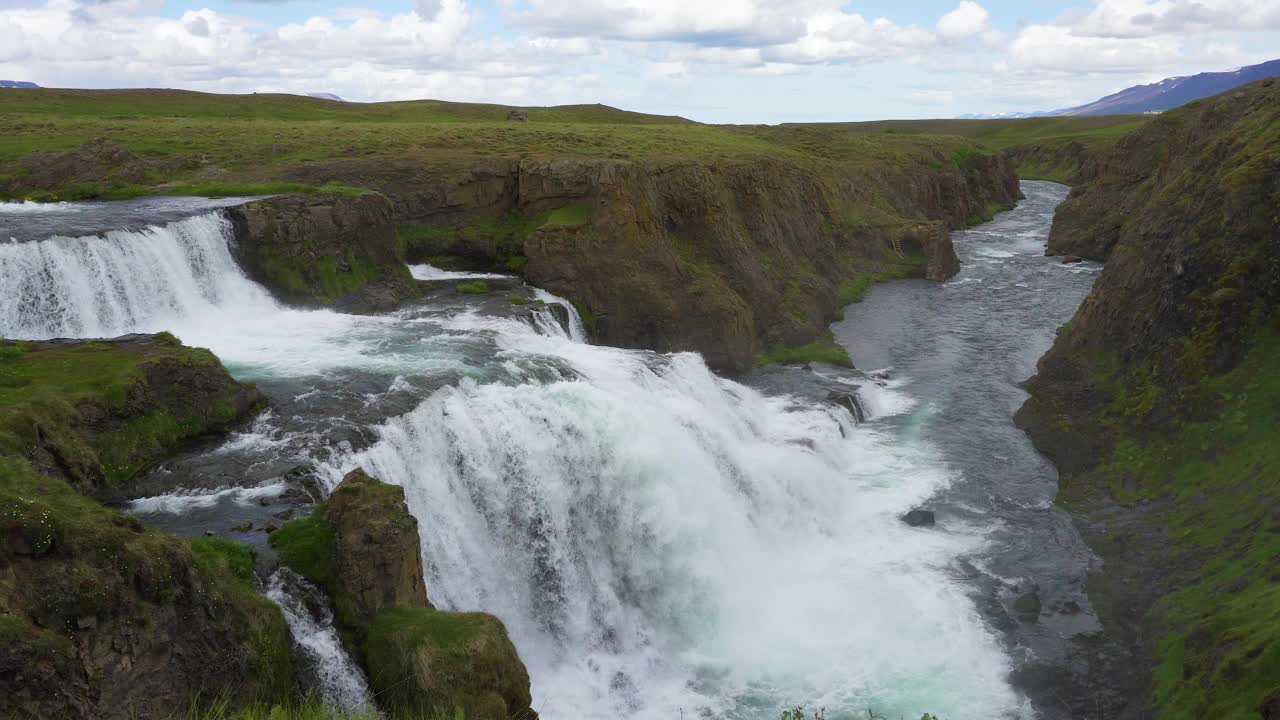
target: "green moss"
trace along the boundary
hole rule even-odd
[[[590,335],[594,336],[597,331],[597,322],[596,317],[587,304],[576,296],[568,298],[570,302],[578,312],[585,328]]]
[[[862,301],[867,290],[876,283],[891,280],[924,277],[926,264],[925,257],[911,256],[904,260],[893,262],[883,262],[861,261],[852,265],[850,274],[839,286],[837,292],[837,303],[841,307]]]
[[[246,707],[241,703],[233,702],[233,698],[218,698],[191,708],[186,712],[174,716],[168,720],[383,720],[383,716],[373,709],[359,710],[339,710],[327,707],[318,698],[312,697],[302,701],[277,704],[253,704]],[[458,720],[451,716],[431,717],[422,716],[418,718],[404,718],[400,720]]]
[[[338,589],[336,563],[336,534],[334,529],[324,518],[326,505],[322,503],[316,506],[309,516],[288,522],[269,536],[269,543],[276,552],[281,563],[299,572],[336,599]]]
[[[852,368],[853,364],[846,350],[836,343],[830,332],[823,337],[806,345],[795,347],[776,347],[758,356],[756,361],[758,365],[787,364],[802,364],[812,362],[817,362]]]
[[[593,214],[593,207],[586,203],[578,203],[551,211],[546,217],[544,224],[550,226],[579,227],[589,223]]]
[[[254,576],[254,551],[250,546],[216,537],[204,537],[190,540],[193,556],[197,564],[209,569],[216,568],[221,571],[225,571],[246,583],[252,583]]]
[[[455,291],[460,294],[467,294],[480,295],[490,293],[490,288],[488,283],[482,280],[476,280],[469,282],[461,283],[455,287]]]
[[[989,156],[993,153],[989,151],[974,147],[968,146],[963,146],[958,148],[953,152],[952,159],[956,167],[963,170],[972,167],[976,159],[983,157]]]
[[[522,272],[527,265],[528,261],[527,257],[523,255],[513,255],[508,258],[504,264],[504,267],[511,272],[518,273]]]
[[[369,630],[364,646],[370,682],[383,706],[390,709],[395,718],[462,715],[475,720],[503,720],[524,709],[509,706],[509,698],[523,694],[522,704],[527,706],[527,676],[500,622],[493,616],[481,613],[453,613],[424,608],[393,608],[379,612]]]
[[[321,289],[326,301],[338,299],[358,290],[379,276],[377,268],[367,258],[355,256],[348,248],[344,270],[339,268],[337,260],[331,256],[320,259],[316,264]]]
[[[523,296],[513,296],[508,297],[511,304],[518,305],[527,305],[532,301],[528,298]]]
[[[191,407],[179,408],[188,415],[179,419],[161,407],[138,416],[128,402],[143,384],[146,370],[156,364],[221,368],[215,356],[203,349],[182,347],[171,334],[148,346],[123,346],[98,341],[31,351],[29,345],[6,345],[0,355],[0,451],[24,456],[38,444],[56,447],[67,465],[88,473],[98,467],[110,485],[122,482],[177,444],[225,425],[236,417],[236,409],[228,403],[220,401],[203,413]],[[91,436],[79,431],[77,407],[87,402],[122,420]]]
[[[1087,483],[1092,476],[1102,479],[1118,501],[1163,500],[1162,510],[1142,516],[1172,539],[1166,553],[1198,559],[1188,563],[1199,571],[1156,605],[1161,637],[1156,648],[1155,701],[1163,717],[1175,720],[1198,718],[1255,718],[1263,699],[1280,689],[1280,584],[1280,528],[1273,519],[1273,509],[1280,505],[1280,485],[1274,481],[1274,469],[1280,466],[1280,444],[1275,443],[1275,428],[1280,417],[1280,375],[1274,372],[1273,359],[1280,356],[1280,332],[1262,334],[1236,369],[1219,377],[1201,377],[1197,393],[1215,397],[1216,410],[1203,421],[1182,423],[1173,433],[1149,438],[1122,423],[1112,426],[1121,436],[1109,461],[1089,476],[1072,482]],[[1120,412],[1140,417],[1160,394],[1148,368],[1136,371],[1138,390],[1120,400]]]

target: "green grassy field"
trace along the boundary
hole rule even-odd
[[[974,139],[993,149],[1001,150],[1011,147],[1076,139],[1087,143],[1098,142],[1111,142],[1144,124],[1150,117],[1140,115],[1115,115],[1111,116],[1051,117],[1017,119],[950,120],[891,120],[841,124],[816,127],[837,127],[856,132],[890,134],[948,134]]]
[[[704,125],[681,118],[629,112],[599,105],[524,108],[528,122],[506,121],[510,106],[424,101],[384,103],[343,103],[289,95],[219,95],[170,90],[14,90],[0,95],[0,187],[23,188],[24,167],[15,162],[35,152],[75,149],[92,138],[107,138],[124,146],[148,164],[144,181],[68,188],[58,198],[131,196],[169,184],[266,183],[282,181],[286,169],[309,162],[368,157],[437,159],[481,155],[528,158],[688,159],[718,161],[775,158],[808,165],[860,165],[934,157],[942,164],[960,149],[994,151],[1015,145],[1073,138],[1110,141],[1141,123],[1141,118],[1056,118],[997,121],[948,120],[769,126]]]

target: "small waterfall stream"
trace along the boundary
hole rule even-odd
[[[361,670],[344,649],[333,624],[334,617],[329,600],[322,591],[287,568],[276,569],[267,580],[264,595],[281,609],[294,642],[295,667],[303,677],[305,686],[317,693],[326,706],[343,711],[369,711],[373,706],[368,685]]]

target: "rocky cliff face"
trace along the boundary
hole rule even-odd
[[[745,368],[768,346],[804,344],[817,336],[835,315],[837,286],[866,263],[898,260],[899,254],[927,258],[927,276],[944,279],[957,267],[945,229],[977,221],[1014,202],[1020,196],[1012,166],[1000,156],[974,153],[953,158],[923,152],[895,163],[806,166],[777,159],[732,161],[527,160],[463,157],[436,160],[341,161],[296,168],[294,179],[315,183],[337,181],[375,188],[391,198],[409,258],[517,271],[533,283],[575,300],[594,319],[596,339],[607,344],[667,351],[697,350],[716,368]]]
[[[1040,179],[1049,180],[1076,187],[1086,183],[1097,175],[1099,158],[1105,155],[1110,148],[1104,144],[1091,143],[1072,140],[1064,142],[1048,142],[1014,146],[1003,151],[1003,155],[1017,167],[1019,176],[1025,179]]]
[[[1124,695],[1107,700],[1106,717],[1146,717],[1151,703],[1165,717],[1258,717],[1268,699],[1280,696],[1274,661],[1280,657],[1280,634],[1274,621],[1280,605],[1276,587],[1280,549],[1273,507],[1280,498],[1274,429],[1280,421],[1280,384],[1274,370],[1280,347],[1280,102],[1280,82],[1264,81],[1163,115],[1125,138],[1099,162],[1096,178],[1076,189],[1055,218],[1049,251],[1108,258],[1107,266],[1075,317],[1062,331],[1027,386],[1031,396],[1016,418],[1063,473],[1059,497],[1106,565],[1090,582],[1090,593],[1110,633],[1126,645],[1143,673]],[[1096,676],[1082,681],[1113,687],[1115,680]]]
[[[356,195],[331,193],[281,196],[248,203],[226,211],[235,228],[238,258],[248,274],[288,302],[312,305],[323,304],[357,312],[390,310],[417,292],[404,266],[404,256],[396,237],[391,205],[385,197],[371,192]]]
[[[286,627],[278,609],[255,592],[252,577],[253,554],[247,547],[212,539],[189,542],[145,528],[136,520],[105,508],[85,495],[158,457],[187,437],[228,426],[257,407],[257,391],[235,382],[208,352],[184,347],[168,336],[131,336],[108,341],[0,342],[0,716],[28,718],[165,718],[186,710],[194,700],[226,697],[234,703],[290,701],[295,692]]]
[[[270,537],[282,562],[324,589],[336,605],[335,617],[346,645],[363,664],[380,706],[394,718],[451,717],[459,713],[478,720],[507,720],[513,717],[537,719],[531,705],[528,674],[499,619],[483,613],[454,613],[433,609],[427,599],[416,519],[407,511],[402,488],[372,479],[360,469],[347,474],[326,501],[315,508],[311,516],[288,523]]]

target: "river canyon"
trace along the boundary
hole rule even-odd
[[[216,354],[238,380],[255,382],[271,407],[227,439],[196,444],[108,495],[111,504],[154,526],[187,536],[215,534],[268,550],[266,530],[302,513],[355,467],[402,488],[420,525],[427,590],[438,608],[492,612],[503,620],[531,675],[534,706],[546,718],[774,718],[781,708],[802,703],[850,719],[870,709],[892,718],[939,711],[956,720],[1053,714],[1031,668],[1064,662],[1068,639],[1099,630],[1082,587],[1091,556],[1053,500],[1057,476],[1010,420],[1036,361],[1088,291],[1100,266],[1044,257],[1050,221],[1067,187],[1024,181],[1025,201],[987,223],[952,234],[962,271],[944,284],[907,279],[875,286],[831,328],[858,370],[815,364],[716,374],[694,353],[664,354],[591,345],[573,304],[513,278],[412,266],[413,277],[433,284],[428,296],[391,313],[360,315],[283,306],[236,265],[232,227],[221,208],[239,200],[0,205],[0,225],[12,240],[0,246],[0,337],[99,337],[165,331]],[[332,705],[355,708],[367,702],[367,687],[326,621],[306,611],[307,584],[283,570],[262,579],[266,595],[282,607],[313,684]],[[901,516],[919,507],[936,513],[936,525],[913,528]],[[457,285],[481,278],[496,289],[482,296],[457,293]]]

